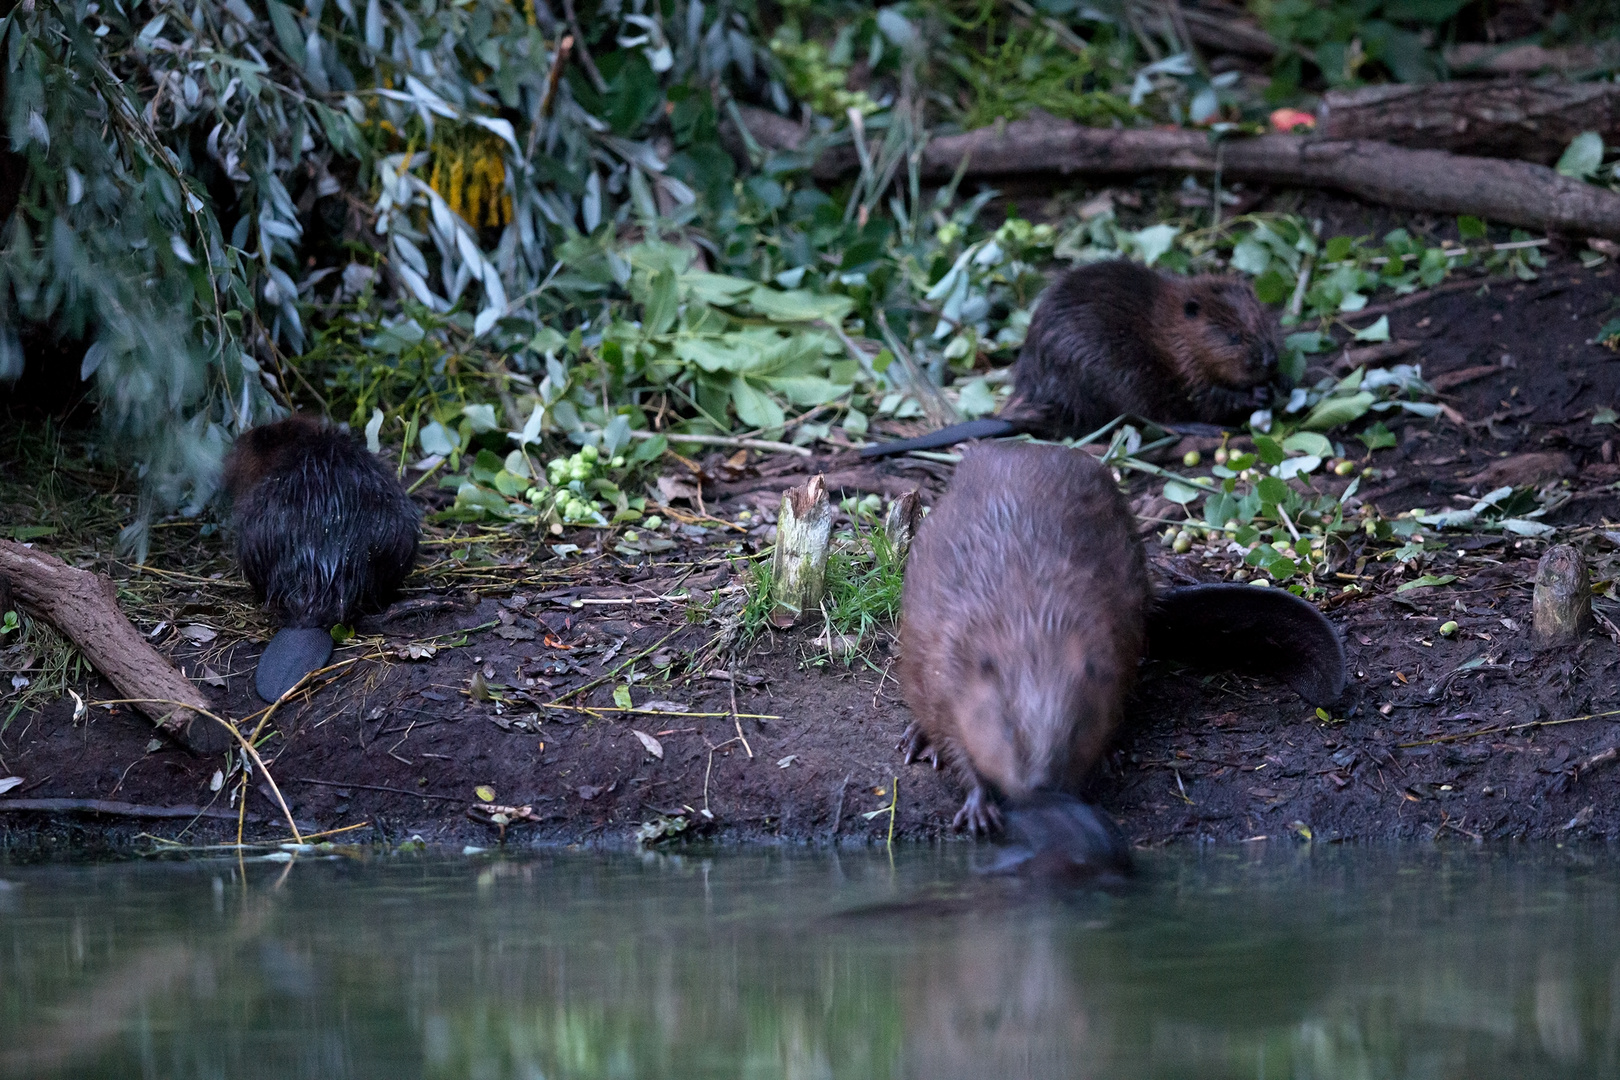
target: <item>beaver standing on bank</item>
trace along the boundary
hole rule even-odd
[[[332,651],[331,627],[351,620],[358,611],[384,602],[398,587],[414,563],[419,533],[419,513],[395,475],[350,434],[307,418],[296,416],[243,432],[227,458],[224,481],[230,498],[238,559],[245,578],[282,627],[266,646],[255,673],[255,689],[262,699],[274,702],[308,673],[324,666]]]
[[[1014,443],[989,443],[969,449],[946,492],[919,529],[908,560],[902,597],[900,684],[915,717],[902,742],[908,763],[923,755],[951,767],[968,791],[954,824],[979,834],[1006,823],[1047,866],[1122,869],[1130,863],[1125,841],[1111,820],[1078,795],[1122,720],[1125,701],[1150,638],[1165,654],[1185,659],[1207,654],[1241,667],[1247,654],[1272,664],[1308,700],[1323,705],[1339,698],[1344,684],[1344,653],[1334,630],[1314,607],[1283,590],[1216,584],[1171,591],[1155,601],[1133,518],[1109,471],[1081,450]],[[1184,640],[1189,627],[1209,636],[1197,642]]]
[[[1219,424],[1240,421],[1269,402],[1269,385],[1278,375],[1277,323],[1245,280],[1221,276],[1179,277],[1119,259],[1071,269],[1049,287],[1038,305],[1013,372],[1016,395],[1000,416],[971,421],[917,437],[865,447],[861,456],[876,457],[952,445],[965,440],[1031,431],[1058,438],[1081,437],[1125,413],[1160,423]]]

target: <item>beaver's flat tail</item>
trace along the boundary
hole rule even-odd
[[[318,627],[287,627],[278,631],[269,642],[259,660],[255,674],[255,690],[264,701],[273,703],[294,686],[306,675],[326,665],[333,652],[333,640],[328,629]]]
[[[1331,706],[1343,696],[1346,678],[1345,656],[1341,640],[1329,621],[1310,603],[1280,588],[1264,588],[1241,584],[1208,584],[1173,589],[1157,598],[1148,616],[1148,658],[1171,660],[1202,668],[1233,670],[1272,675],[1287,683],[1311,705]]]
[[[864,458],[878,458],[920,450],[936,450],[969,440],[1004,436],[1031,430],[1031,423],[995,417],[973,420],[951,425],[933,432],[911,438],[874,444],[861,449],[860,456]]]

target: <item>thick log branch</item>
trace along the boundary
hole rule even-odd
[[[1375,139],[1403,146],[1549,163],[1555,162],[1569,142],[1584,131],[1597,131],[1610,144],[1620,139],[1620,86],[1612,83],[1546,83],[1511,80],[1380,85],[1326,93],[1318,111],[1317,137],[1332,139]]]
[[[1620,194],[1563,175],[1536,163],[1460,156],[1439,150],[1403,148],[1379,141],[1276,134],[1226,140],[1217,146],[1204,131],[1181,129],[1107,129],[1086,127],[1037,113],[1023,120],[930,140],[921,155],[921,178],[935,183],[949,179],[966,158],[967,176],[986,179],[1046,174],[1124,175],[1158,171],[1211,174],[1219,168],[1227,180],[1333,189],[1382,205],[1442,214],[1469,214],[1538,231],[1620,240]],[[816,180],[834,180],[859,170],[854,148],[847,145],[823,150],[811,169]],[[769,135],[786,136],[780,123],[754,123],[759,110],[746,109],[741,112],[755,138],[767,146]],[[797,143],[774,148],[796,149]]]
[[[137,706],[166,732],[202,752],[225,748],[228,736],[216,724],[190,710],[211,708],[203,693],[138,633],[119,610],[114,584],[106,577],[69,566],[59,558],[10,541],[0,540],[0,576],[9,586],[14,599],[33,616],[44,619],[70,639],[94,668],[110,681],[125,698],[148,703]],[[188,708],[150,702],[180,702]]]

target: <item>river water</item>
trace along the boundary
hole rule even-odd
[[[1115,892],[1058,891],[973,874],[969,847],[828,853],[425,855],[0,867],[0,1077],[337,1078],[950,1078],[1457,1078],[1620,1075],[1620,857],[1600,850],[1268,847],[1260,844],[1148,855],[1135,882]]]

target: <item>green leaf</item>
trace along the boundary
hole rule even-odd
[[[453,509],[473,518],[481,517],[487,514],[504,517],[509,515],[511,507],[507,500],[497,493],[471,483],[462,483],[458,489]]]
[[[1370,325],[1355,332],[1354,339],[1358,341],[1378,343],[1390,341],[1390,331],[1388,315],[1381,315],[1378,320]]]
[[[1167,224],[1160,224],[1142,229],[1132,234],[1127,234],[1146,265],[1151,266],[1169,251],[1180,231],[1179,227]]]
[[[707,272],[691,272],[679,275],[679,283],[691,298],[707,304],[718,306],[731,306],[741,302],[753,290],[759,287],[757,283],[740,278]]]
[[[503,469],[493,477],[492,482],[497,491],[504,496],[511,498],[519,497],[529,490],[533,483],[529,478],[517,475]]]
[[[839,386],[824,378],[813,376],[773,376],[760,379],[767,387],[783,394],[792,404],[805,407],[820,405],[837,398],[850,388],[846,386]]]
[[[1397,445],[1397,440],[1393,433],[1380,421],[1371,425],[1357,436],[1367,447],[1371,451],[1387,448],[1391,448]]]
[[[1461,215],[1457,220],[1459,235],[1464,241],[1485,239],[1488,235],[1486,223],[1479,217],[1468,215]]]
[[[1458,580],[1455,574],[1438,575],[1426,574],[1416,579],[1404,583],[1397,588],[1396,593],[1403,593],[1416,588],[1446,585]]]
[[[630,688],[627,684],[619,684],[614,688],[612,697],[615,705],[622,710],[629,710],[633,707]]]
[[[1348,258],[1353,249],[1355,242],[1352,237],[1340,235],[1330,238],[1323,247],[1323,258],[1325,262],[1339,262]]]
[[[970,381],[961,387],[958,396],[958,409],[966,418],[975,418],[995,412],[996,401],[995,396],[985,379],[979,378]]]
[[[1277,477],[1267,476],[1260,479],[1255,487],[1264,503],[1272,505],[1285,505],[1291,492],[1286,482]]]
[[[757,351],[744,347],[738,335],[725,335],[719,338],[706,338],[690,337],[677,339],[674,346],[675,355],[684,362],[693,364],[707,372],[736,372],[744,370],[753,365],[757,358]]]
[[[1275,269],[1269,269],[1254,280],[1253,285],[1257,296],[1262,303],[1273,306],[1282,304],[1290,297],[1294,284],[1292,280]]]
[[[272,25],[281,48],[300,69],[308,67],[308,58],[304,37],[290,8],[277,0],[267,0],[267,7]]]
[[[1268,248],[1251,237],[1239,242],[1234,248],[1230,261],[1232,269],[1255,276],[1264,274],[1270,266],[1272,257]]]
[[[1164,498],[1181,505],[1185,505],[1204,494],[1204,490],[1177,479],[1171,479],[1166,482],[1163,492]]]
[[[755,310],[770,320],[784,322],[799,322],[824,321],[839,326],[854,308],[854,301],[848,297],[830,294],[819,294],[804,290],[780,291],[757,285],[747,300]]]
[[[481,434],[498,430],[500,426],[496,418],[493,404],[468,404],[463,407],[462,412],[463,417],[468,421],[471,431],[476,434]]]
[[[653,276],[648,300],[644,308],[643,325],[646,332],[651,335],[665,334],[673,325],[678,314],[679,298],[677,276],[671,268],[665,268]]]
[[[1269,466],[1275,466],[1281,463],[1287,455],[1282,446],[1274,439],[1268,436],[1257,434],[1252,438],[1259,458]]]
[[[478,453],[472,465],[471,471],[474,481],[487,484],[493,483],[495,476],[504,469],[504,460],[488,449],[482,449]]]
[[[1557,172],[1567,177],[1578,179],[1590,179],[1596,175],[1602,163],[1605,148],[1602,136],[1596,131],[1586,131],[1575,137],[1561,156],[1555,167]]]
[[[1364,390],[1347,397],[1335,397],[1324,399],[1311,412],[1301,426],[1306,430],[1328,430],[1354,421],[1366,414],[1377,398],[1371,393]]]
[[[1282,447],[1287,452],[1326,458],[1332,456],[1332,445],[1326,437],[1313,432],[1298,432],[1283,440]]]
[[[1501,525],[1504,531],[1524,536],[1535,537],[1544,537],[1549,536],[1556,532],[1555,527],[1538,522],[1517,518],[1509,518],[1501,521]]]
[[[1290,334],[1285,338],[1285,347],[1309,354],[1314,354],[1322,352],[1332,344],[1332,339],[1327,335],[1317,331],[1303,331]]]
[[[1221,492],[1210,493],[1205,503],[1204,516],[1207,523],[1216,527],[1224,526],[1227,521],[1238,517],[1238,502],[1231,495]]]
[[[770,396],[757,389],[742,375],[732,377],[730,388],[732,403],[740,420],[751,428],[762,429],[780,428],[785,421],[784,411]]]

